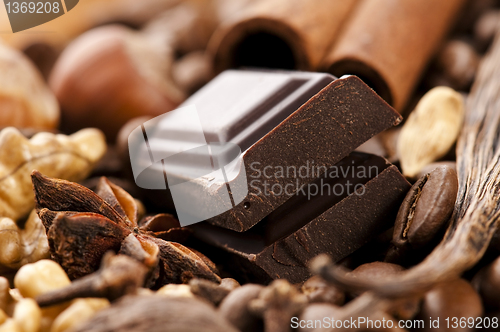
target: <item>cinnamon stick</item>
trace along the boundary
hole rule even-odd
[[[465,0],[448,0],[444,1],[426,0],[411,0],[399,1],[377,0],[362,0],[339,39],[325,59],[324,68],[331,73],[339,77],[345,74],[353,74],[358,76],[375,89],[379,95],[400,112],[405,105],[428,62],[434,54],[465,3]]]
[[[215,69],[217,73],[230,68],[235,68],[243,66],[308,70],[317,69],[320,62],[335,39],[347,18],[359,0],[344,0],[340,1],[324,0],[305,1],[299,0],[268,0],[266,1],[253,1],[235,12],[223,22],[211,38],[208,50],[213,55]]]

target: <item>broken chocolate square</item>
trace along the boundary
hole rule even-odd
[[[395,166],[387,162],[384,158],[374,155],[357,152],[353,153],[328,169],[322,176],[305,185],[292,197],[255,226],[244,232],[237,232],[204,223],[191,226],[196,236],[203,241],[229,254],[223,256],[233,262],[234,273],[243,278],[250,276],[261,280],[285,278],[294,283],[303,281],[310,276],[307,266],[309,260],[321,253],[328,253],[334,261],[339,261],[355,251],[379,234],[392,226],[399,207],[409,189],[410,185]]]

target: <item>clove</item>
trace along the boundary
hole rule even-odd
[[[195,278],[190,280],[189,284],[191,292],[196,295],[209,301],[215,305],[218,306],[227,295],[233,290],[240,287],[239,283],[235,280],[231,278],[222,279],[220,285],[212,281],[204,279]]]
[[[267,287],[261,291],[258,298],[251,301],[249,305],[250,311],[264,319],[265,332],[285,332],[289,331],[289,325],[291,318],[302,310],[307,305],[307,297],[299,291],[285,279],[279,279],[274,281]]]
[[[306,295],[309,303],[327,303],[340,306],[344,303],[345,297],[344,292],[337,287],[327,282],[318,276],[313,276],[304,283],[301,288],[302,292]]]
[[[123,255],[114,255],[109,252],[103,257],[101,268],[96,272],[75,281],[66,287],[42,294],[36,297],[36,301],[40,307],[45,307],[72,300],[76,298],[102,297],[113,301],[127,294],[136,294],[137,288],[143,285],[148,270],[146,266],[127,256]]]
[[[246,332],[259,331],[263,330],[262,321],[260,318],[250,312],[249,305],[251,301],[258,298],[260,293],[265,288],[261,285],[253,284],[247,284],[236,289],[226,296],[218,308],[218,312],[233,325],[241,331]]]

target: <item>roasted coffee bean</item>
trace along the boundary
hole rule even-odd
[[[395,264],[383,262],[373,262],[371,263],[364,264],[354,269],[350,274],[354,277],[364,279],[366,278],[381,279],[392,276],[404,270],[402,266]]]
[[[309,303],[328,303],[336,305],[342,305],[345,299],[345,295],[343,291],[331,284],[327,282],[319,276],[313,276],[304,283],[301,289],[303,293],[307,296]]]
[[[401,248],[410,247],[414,249],[418,249],[424,247],[436,238],[446,225],[452,213],[458,189],[457,173],[451,167],[445,166],[440,166],[422,177],[413,185],[404,200],[397,215],[393,237],[393,244],[397,247]]]
[[[398,299],[394,300],[386,311],[394,317],[398,319],[407,320],[412,319],[419,313],[421,304],[421,297],[416,296],[410,297]]]
[[[362,280],[371,279],[379,280],[383,280],[388,277],[391,277],[403,271],[405,269],[401,266],[396,264],[385,262],[378,262],[373,262],[364,264],[359,266],[348,274],[354,278],[358,278]],[[358,296],[360,293],[354,293],[353,296]]]
[[[427,174],[432,172],[435,169],[442,166],[446,166],[451,168],[456,171],[456,162],[454,161],[438,161],[440,162],[435,162],[424,166],[420,172],[417,177],[419,179]]]
[[[480,270],[473,279],[472,283],[481,296],[485,305],[489,308],[494,309],[500,309],[500,256],[487,266]]]
[[[402,266],[395,264],[383,262],[373,262],[371,263],[363,264],[351,272],[352,275],[361,279],[371,278],[372,279],[384,280],[385,278],[393,276],[405,270]],[[387,313],[399,319],[411,319],[419,312],[420,299],[416,297],[400,298],[393,301],[387,310]]]
[[[434,332],[447,331],[473,331],[474,329],[469,327],[469,324],[453,326],[452,317],[462,318],[466,320],[471,316],[474,320],[478,317],[481,317],[483,313],[483,308],[480,297],[468,281],[460,278],[450,282],[444,282],[437,285],[425,295],[421,311],[419,317],[428,323],[429,318],[435,320],[439,318],[439,326],[431,327],[427,323],[422,331],[430,331]],[[446,318],[450,318],[450,325],[447,326]]]

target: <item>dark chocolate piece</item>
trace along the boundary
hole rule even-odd
[[[310,276],[307,266],[309,260],[321,253],[329,253],[334,261],[338,261],[349,255],[385,230],[392,226],[396,213],[410,186],[395,166],[378,156],[358,152],[354,152],[326,171],[327,175],[319,178],[306,185],[306,189],[293,197],[269,215],[257,225],[247,231],[240,233],[203,223],[190,226],[198,238],[205,242],[229,253],[234,262],[235,273],[249,273],[261,280],[268,278],[285,278],[294,283],[303,281]],[[331,189],[311,196],[312,188],[321,187]],[[358,189],[348,193],[349,187]],[[331,174],[339,174],[338,178]]]
[[[243,153],[244,162],[246,175],[248,183],[248,194],[245,199],[230,210],[208,220],[211,224],[238,231],[248,230],[294,195],[299,188],[322,175],[310,173],[299,177],[278,177],[266,178],[263,173],[265,168],[274,170],[278,167],[289,167],[297,169],[313,164],[319,170],[335,164],[364,142],[380,132],[398,124],[402,118],[393,109],[358,78],[354,76],[347,76],[334,81],[306,102],[296,111]],[[288,193],[275,194],[271,190],[267,196],[263,194],[265,188],[262,187],[266,182],[270,188],[291,188]],[[240,184],[235,181],[228,184],[237,190]]]
[[[322,176],[322,172],[339,161],[364,142],[380,132],[399,123],[402,118],[396,112],[357,77],[348,76],[337,79],[330,75],[318,73],[267,71],[227,71],[220,75],[184,103],[186,110],[164,121],[149,121],[135,132],[136,140],[143,149],[142,155],[130,152],[132,160],[139,159],[144,162],[134,174],[138,184],[145,183],[145,188],[154,189],[171,188],[180,222],[184,225],[206,219],[214,225],[241,232],[249,229],[282,205],[304,185]],[[308,171],[298,176],[267,176],[267,169],[275,170],[280,167],[297,172],[304,168]],[[200,120],[196,121],[196,113],[188,109],[191,104],[196,106]],[[181,210],[177,202],[188,202]],[[147,144],[142,143],[147,137]]]

